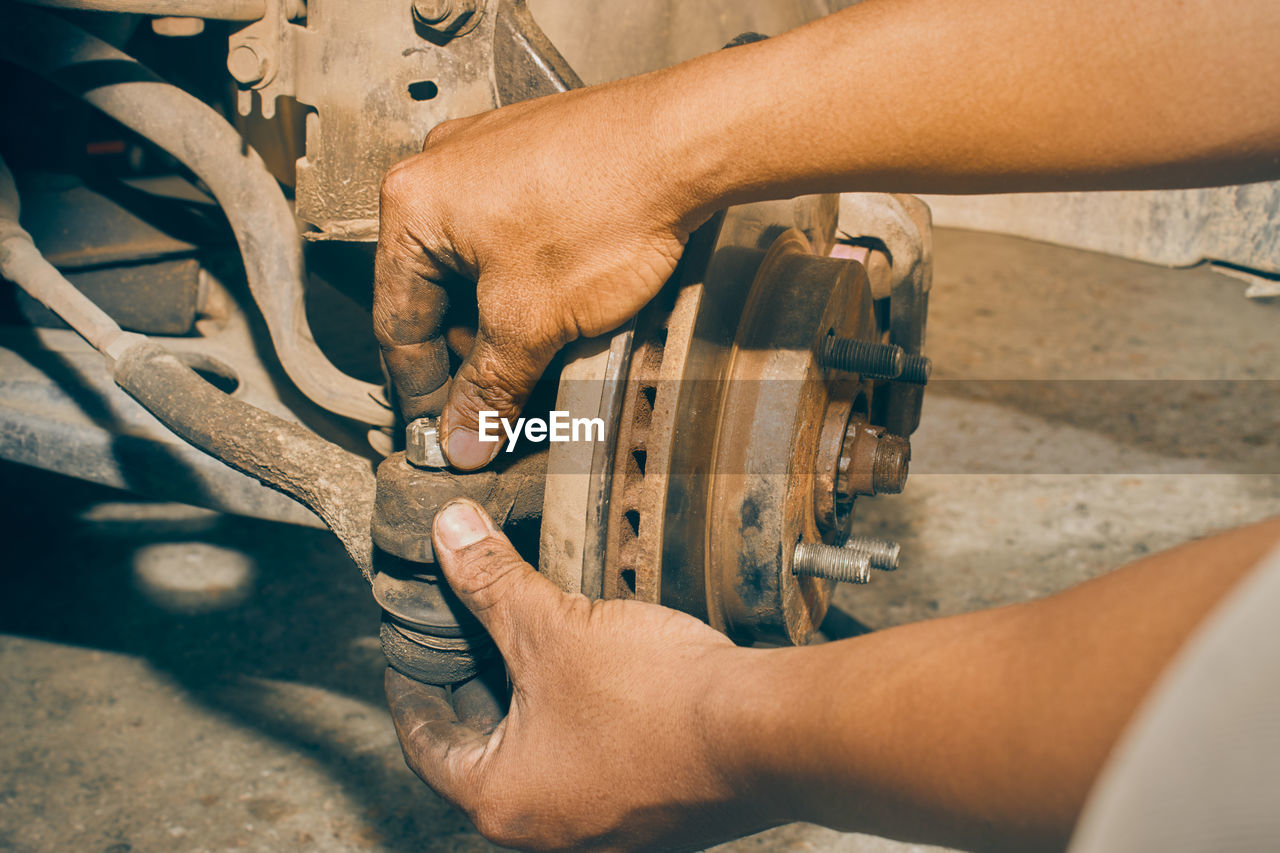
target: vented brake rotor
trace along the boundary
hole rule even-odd
[[[838,197],[818,196],[730,208],[693,235],[679,269],[662,293],[613,340],[583,342],[562,373],[558,406],[576,417],[601,415],[611,427],[603,445],[553,444],[544,507],[541,568],[564,588],[594,597],[631,598],[667,605],[691,613],[741,641],[806,643],[824,617],[834,582],[792,573],[792,556],[798,541],[840,544],[847,537],[853,497],[836,488],[852,437],[874,412],[877,383],[821,366],[818,354],[827,335],[878,342],[884,339],[888,305],[876,307],[860,249],[852,260],[832,258]]]

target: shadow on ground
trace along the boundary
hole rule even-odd
[[[0,633],[140,657],[209,713],[272,738],[321,769],[362,804],[364,841],[392,850],[421,850],[435,839],[449,841],[445,849],[482,844],[463,816],[434,798],[385,748],[372,749],[358,731],[348,732],[311,706],[337,693],[381,713],[383,660],[377,641],[379,611],[360,575],[330,533],[170,506],[171,514],[156,515],[156,506],[112,490],[6,463],[0,469],[10,501],[3,522],[7,556],[6,594],[0,601]],[[243,590],[230,590],[214,571],[203,603],[177,613],[135,568],[135,556],[164,542],[207,544],[247,558]],[[249,813],[262,822],[291,815],[295,807],[256,797]],[[294,691],[293,684],[321,689]]]

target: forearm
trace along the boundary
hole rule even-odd
[[[1280,113],[1274,109],[1274,81],[1280,78],[1280,7],[1268,2],[1222,4],[1058,0],[1032,3],[991,0],[959,4],[938,0],[870,0],[775,39],[718,52],[637,80],[630,93],[652,116],[653,138],[699,216],[727,203],[817,191],[977,192],[1189,186],[1254,181],[1280,176]]]
[[[1109,751],[1158,675],[1204,616],[1280,539],[1279,519],[1158,554],[1045,600],[904,626],[858,638],[806,649],[745,650],[725,677],[731,685],[720,708],[725,733],[744,748],[726,751],[740,773],[769,796],[759,809],[776,820],[803,819],[847,829],[975,848],[1061,848]]]

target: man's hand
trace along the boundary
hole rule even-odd
[[[595,601],[565,594],[523,561],[476,503],[460,499],[435,516],[434,544],[444,573],[454,590],[485,625],[505,660],[513,691],[508,715],[489,734],[460,723],[442,693],[387,670],[387,695],[408,765],[433,789],[467,813],[483,835],[499,844],[526,849],[601,847],[688,847],[762,827],[771,817],[749,804],[751,786],[733,768],[749,734],[726,723],[730,691],[722,688],[748,652],[694,618],[666,608],[632,601]]]
[[[670,275],[690,230],[723,205],[820,191],[979,192],[1177,187],[1265,180],[1280,176],[1280,114],[1272,107],[1280,57],[1274,46],[1280,20],[1276,4],[1254,0],[1223,15],[1217,4],[1198,0],[1171,17],[1150,14],[1161,5],[1098,0],[1029,4],[995,0],[966,4],[961,15],[948,0],[870,0],[782,36],[713,53],[652,74],[519,104],[437,127],[419,155],[391,169],[384,184],[375,283],[374,327],[407,416],[443,413],[446,456],[461,470],[478,469],[500,446],[477,442],[479,409],[513,417],[554,353],[571,339],[608,332],[642,308]],[[474,281],[479,313],[477,337],[450,334],[450,345],[466,357],[449,390],[444,327],[463,325],[461,316],[446,317],[447,292]],[[454,308],[471,307],[470,293],[459,295]],[[1097,37],[1138,31],[1142,38]]]
[[[375,268],[374,327],[406,417],[441,413],[445,453],[453,466],[467,471],[483,466],[497,453],[500,444],[478,442],[478,413],[485,409],[513,419],[551,358],[564,344],[578,337],[604,334],[631,317],[658,291],[674,269],[688,235],[690,199],[675,189],[671,164],[655,161],[654,131],[642,120],[623,128],[625,114],[646,115],[628,83],[559,95],[444,124],[431,131],[422,153],[391,168],[382,187],[381,228]],[[448,365],[443,326],[467,321],[444,316],[451,297],[465,311],[478,302],[478,330],[449,329],[448,343],[466,357],[447,391]]]
[[[1160,553],[1048,599],[918,623],[806,648],[742,649],[694,618],[655,605],[566,595],[521,560],[477,504],[459,499],[435,517],[434,544],[448,582],[488,629],[507,665],[513,692],[508,716],[488,732],[460,722],[442,692],[388,673],[387,695],[409,766],[438,793],[464,810],[486,837],[506,846],[539,849],[695,847],[791,819],[966,849],[1061,850],[1106,755],[1161,670],[1217,601],[1277,545],[1278,519]]]

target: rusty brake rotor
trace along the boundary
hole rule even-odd
[[[612,341],[584,342],[562,375],[559,408],[598,404],[611,425],[609,447],[553,446],[544,505],[541,567],[563,587],[592,597],[632,598],[671,606],[697,616],[742,642],[806,642],[823,619],[834,582],[793,574],[791,557],[799,541],[840,545],[847,535],[855,495],[900,490],[909,447],[875,423],[877,381],[826,368],[818,355],[827,336],[879,343],[887,338],[888,300],[875,301],[867,272],[868,249],[856,249],[852,258],[829,257],[835,235],[837,197],[819,196],[730,208],[694,235],[668,288]]]

